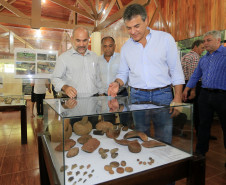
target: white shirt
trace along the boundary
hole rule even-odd
[[[179,58],[178,53],[177,47],[174,39],[171,35],[165,32],[153,30],[146,28],[151,31],[146,37],[147,42],[144,48],[141,43],[134,41],[131,37],[123,46],[120,55],[121,55],[120,66],[116,77],[121,79],[125,84],[129,77],[128,85],[135,88],[149,89],[153,89],[157,88],[164,87],[171,84],[175,85],[184,84],[184,75],[182,69],[181,63]]]
[[[116,75],[120,64],[120,54],[118,53],[114,53],[111,57],[109,61],[110,62],[107,62],[103,55],[98,58],[98,61],[100,65],[100,71],[102,83],[102,86],[104,90],[104,94],[105,92],[107,95],[108,88],[110,83],[114,81],[116,79]]]
[[[89,97],[97,93],[101,94],[103,93],[102,84],[100,77],[100,70],[98,62],[98,56],[93,52],[88,50],[86,51],[84,56],[80,54],[72,48],[64,53],[59,57],[58,58],[52,77],[52,82],[57,92],[61,91],[61,90],[64,85],[68,85],[74,87],[77,91],[77,97]]]
[[[34,79],[34,93],[37,94],[45,94],[46,92],[46,87],[47,89],[46,85],[48,82],[48,80],[46,79]]]

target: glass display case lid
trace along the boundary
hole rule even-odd
[[[100,114],[107,114],[115,112],[115,113],[120,112],[134,111],[143,110],[153,109],[165,107],[169,107],[169,105],[160,105],[153,102],[146,102],[139,101],[125,97],[118,97],[114,98],[107,96],[100,96],[96,97],[87,97],[72,99],[67,98],[59,99],[45,99],[44,101],[56,112],[62,117],[66,118],[69,117],[77,117],[87,115],[87,116],[91,115]]]

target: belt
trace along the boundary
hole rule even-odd
[[[205,90],[209,92],[218,93],[226,93],[226,90],[217,89],[207,88],[202,88]]]
[[[146,92],[151,92],[163,89],[170,87],[171,87],[171,85],[167,85],[167,86],[159,88],[149,89],[145,89],[135,88],[133,89],[138,90]]]

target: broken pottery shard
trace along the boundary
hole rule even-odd
[[[67,151],[71,148],[76,144],[76,143],[77,142],[72,139],[67,139],[64,141],[64,145],[62,141],[59,145],[56,146],[55,150],[57,151],[64,152],[62,151]]]
[[[152,140],[148,141],[146,141],[141,144],[143,147],[147,148],[151,148],[161,146],[165,146],[167,145],[163,143],[158,141]]]
[[[82,136],[77,139],[78,143],[83,144],[87,142],[88,140],[92,138],[92,136],[90,135],[84,135]]]
[[[66,156],[69,158],[76,156],[79,152],[79,148],[77,147],[73,148],[71,148],[68,152]]]
[[[100,141],[95,138],[92,138],[87,141],[89,142],[87,142],[82,146],[82,150],[86,152],[91,153],[96,150],[99,146],[100,145]]]
[[[118,140],[114,138],[115,142],[121,145],[123,145],[128,146],[128,144],[132,141],[130,141],[126,139],[124,139]]]
[[[63,165],[60,169],[60,172],[62,172],[68,169],[68,166],[66,164],[64,167]]]
[[[113,124],[111,122],[101,121],[98,123],[97,122],[96,128],[97,130],[101,130],[105,133],[108,129],[113,129]]]
[[[107,137],[110,138],[117,138],[120,134],[120,129],[107,129],[106,134]]]
[[[128,148],[130,152],[135,153],[139,153],[141,150],[141,146],[139,142],[137,141],[133,141],[129,143]]]
[[[127,133],[126,133],[123,138],[126,139],[133,138],[137,138],[137,137],[144,141],[148,141],[148,137],[145,133],[138,131],[131,131]]]

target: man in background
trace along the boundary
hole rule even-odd
[[[102,84],[104,91],[105,95],[107,95],[108,88],[110,83],[116,79],[116,75],[120,64],[120,54],[115,52],[115,47],[116,47],[114,38],[109,36],[106,37],[104,37],[101,41],[101,45],[103,54],[99,57],[98,61],[100,65],[100,69]],[[127,87],[122,87],[118,93],[117,95],[121,95],[126,96],[128,95],[126,88]]]
[[[224,146],[226,150],[226,79],[226,48],[220,45],[221,39],[221,35],[220,31],[209,31],[204,36],[204,46],[207,51],[206,55],[201,58],[199,62],[197,67],[189,80],[184,90],[183,95],[183,100],[187,100],[188,91],[196,86],[197,82],[202,78],[202,89],[199,98],[198,102],[199,106],[199,113],[200,123],[198,129],[198,138],[196,148],[196,153],[198,154],[205,155],[209,148],[209,141],[210,135],[211,125],[213,121],[214,112],[216,111],[219,117],[224,137]]]
[[[100,71],[102,83],[102,86],[104,90],[104,93],[107,97],[107,93],[108,89],[110,83],[116,79],[116,75],[120,64],[120,54],[115,52],[116,45],[113,37],[108,36],[103,38],[102,37],[101,44],[103,55],[102,55],[99,57],[98,62],[100,66]],[[104,119],[105,121],[109,121],[114,124],[116,121],[116,120],[114,115],[104,115]],[[120,122],[125,124],[126,123],[130,120],[128,120],[128,115],[123,113],[121,113],[120,116]],[[118,95],[124,96],[128,96],[127,90],[126,87],[122,87],[117,94]]]
[[[34,82],[34,90],[36,106],[37,110],[38,118],[42,118],[43,116],[43,99],[45,99],[46,93],[46,88],[48,88],[49,93],[51,93],[50,84],[48,79],[35,79]]]
[[[192,46],[192,50],[185,55],[183,57],[181,61],[183,70],[184,72],[185,80],[185,84],[184,89],[187,83],[194,71],[198,64],[200,57],[205,49],[204,48],[204,41],[202,40],[197,40],[193,42]],[[197,86],[189,91],[187,103],[193,103],[194,107],[193,108],[193,117],[196,134],[197,136],[198,130],[199,119],[198,104],[198,97],[200,93],[201,87],[201,80],[199,80],[196,85]]]

